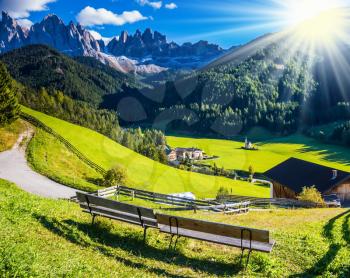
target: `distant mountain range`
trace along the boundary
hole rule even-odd
[[[138,29],[134,35],[129,35],[126,31],[121,32],[120,37],[115,37],[107,44],[102,40],[95,39],[91,33],[79,24],[75,24],[71,21],[67,26],[58,16],[52,14],[48,15],[39,23],[34,24],[30,29],[22,28],[16,20],[12,18],[6,13],[2,11],[2,20],[0,23],[0,54],[21,47],[34,44],[42,44],[50,46],[70,56],[78,56],[93,57],[110,66],[123,72],[150,73],[158,73],[169,69],[196,69],[201,67],[224,54],[226,51],[217,45],[208,43],[207,41],[200,41],[194,44],[190,43],[185,43],[181,46],[173,42],[168,42],[166,36],[156,31],[154,32],[148,28],[143,33]]]

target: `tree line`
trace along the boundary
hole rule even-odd
[[[3,63],[0,63],[0,126],[7,125],[16,120],[19,116],[20,108],[19,103],[39,111],[66,121],[92,129],[129,148],[156,161],[167,163],[165,151],[166,140],[164,135],[161,131],[150,129],[145,130],[137,129],[124,129],[120,127],[116,112],[96,108],[92,105],[86,102],[72,99],[61,91],[53,89],[40,88],[38,91],[24,86],[12,79]]]

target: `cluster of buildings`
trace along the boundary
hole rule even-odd
[[[184,161],[187,158],[193,160],[201,160],[205,159],[205,154],[203,151],[203,150],[195,148],[178,148],[172,149],[168,148],[167,151],[167,155],[169,163],[170,162],[180,161]]]

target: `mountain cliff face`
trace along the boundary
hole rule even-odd
[[[27,39],[27,35],[20,25],[6,13],[2,12],[2,20],[0,23],[0,53],[14,49],[20,47],[24,45]]]
[[[42,22],[34,24],[31,28],[28,34],[27,41],[28,44],[44,44],[48,45],[73,56],[90,56],[100,51],[99,43],[93,38],[91,34],[80,25],[75,25],[72,21],[66,26],[62,20],[55,15],[47,15]]]
[[[129,35],[126,31],[121,32],[120,36],[111,40],[107,46],[108,52],[116,56],[121,56],[121,55],[138,59],[145,59],[159,65],[172,68],[177,67],[196,68],[222,55],[225,51],[217,45],[208,43],[207,41],[200,41],[194,44],[190,43],[185,43],[181,46],[173,42],[168,42],[166,36],[156,31],[153,33],[151,29],[147,28],[143,33],[138,29],[134,35]]]
[[[48,15],[39,23],[34,24],[29,30],[23,28],[13,19],[6,13],[2,11],[2,21],[0,21],[0,54],[23,46],[35,44],[43,44],[54,48],[65,54],[72,56],[80,56],[93,57],[106,64],[123,72],[152,73],[158,73],[166,70],[169,68],[184,68],[195,69],[211,61],[224,53],[224,50],[217,46],[204,41],[201,41],[195,44],[186,43],[181,46],[173,42],[168,42],[166,36],[161,34],[157,31],[153,32],[148,28],[142,33],[138,29],[134,35],[130,35],[124,30],[118,38],[113,38],[107,45],[101,40],[96,40],[89,31],[85,29],[79,24],[75,24],[71,21],[67,26],[58,16],[52,14]]]

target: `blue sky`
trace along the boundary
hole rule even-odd
[[[148,27],[166,34],[169,40],[173,40],[178,43],[190,41],[195,42],[201,39],[216,43],[226,48],[247,42],[266,33],[280,30],[287,25],[282,18],[286,10],[284,2],[288,0],[168,0],[45,0],[0,0],[0,9],[6,10],[25,24],[40,21],[47,13],[55,13],[67,23],[71,20],[75,21],[83,21],[87,29],[98,31],[104,37],[118,36],[123,29],[133,34],[137,28],[143,30]]]

